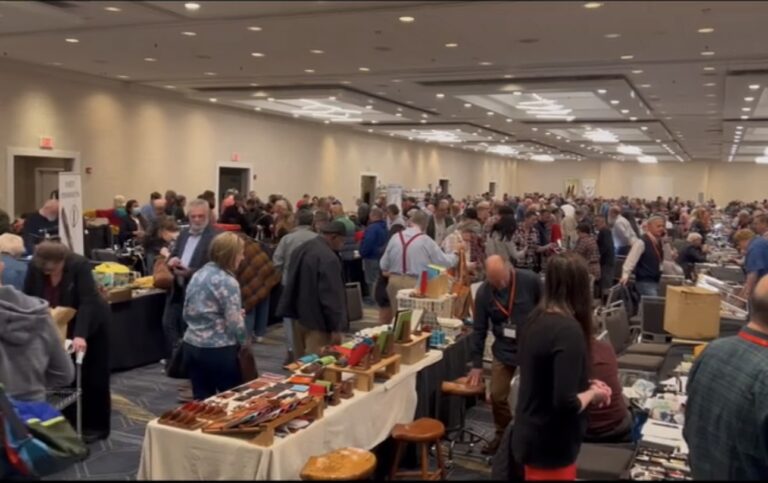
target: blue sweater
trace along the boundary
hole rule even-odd
[[[378,260],[382,257],[387,245],[389,237],[386,223],[383,219],[372,223],[366,228],[360,248],[360,254],[363,259],[369,259]]]

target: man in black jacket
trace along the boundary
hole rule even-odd
[[[531,271],[512,267],[498,255],[491,255],[486,262],[487,281],[480,286],[476,295],[475,304],[471,354],[473,366],[468,375],[468,385],[475,386],[481,384],[483,369],[483,357],[487,332],[491,330],[495,338],[492,348],[491,397],[494,422],[496,429],[496,437],[482,452],[493,455],[498,448],[504,431],[512,418],[508,402],[510,385],[518,364],[518,343],[517,335],[521,333],[529,315],[541,300],[542,285],[538,275]]]
[[[454,219],[450,216],[449,209],[449,204],[448,200],[444,199],[439,201],[435,209],[434,215],[430,216],[426,232],[429,237],[436,241],[437,245],[441,245],[448,232],[448,228],[454,224]]]
[[[294,331],[294,355],[298,358],[308,354],[318,353],[323,346],[341,342],[340,332],[347,322],[346,297],[342,273],[342,266],[338,254],[344,244],[347,231],[343,223],[336,221],[320,225],[320,235],[302,244],[292,255],[285,286],[277,310],[278,315],[296,320]]]
[[[615,251],[612,232],[608,226],[605,216],[599,215],[594,218],[595,222],[595,227],[598,232],[597,240],[600,256],[600,264],[601,270],[600,287],[601,295],[605,295],[613,283],[614,277],[615,255]]]
[[[165,333],[167,354],[168,358],[172,356],[174,348],[180,343],[186,329],[186,324],[182,318],[186,288],[194,273],[209,261],[209,247],[217,232],[210,223],[210,208],[208,202],[199,198],[190,202],[189,215],[190,226],[182,231],[168,261],[168,266],[175,277],[174,283],[167,298],[163,318],[163,328]],[[180,400],[191,399],[191,387],[187,390],[187,385],[183,385]]]

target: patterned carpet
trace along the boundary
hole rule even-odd
[[[135,479],[138,468],[142,443],[147,422],[177,405],[176,399],[178,382],[166,377],[160,364],[153,365],[112,375],[112,431],[109,439],[90,445],[91,454],[87,460],[46,479],[51,480],[131,480]],[[282,372],[282,363],[285,357],[285,349],[282,323],[270,327],[263,343],[253,345],[261,372]],[[488,479],[490,472],[488,466],[479,458],[455,456],[453,466],[449,472],[449,480],[463,481]],[[483,404],[468,412],[468,425],[481,434],[492,437],[493,428],[489,409]],[[365,309],[365,316],[363,320],[352,323],[352,329],[356,330],[377,324],[377,314],[375,310]]]

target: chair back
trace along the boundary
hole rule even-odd
[[[118,257],[114,250],[110,249],[93,249],[91,252],[91,258],[93,261],[104,262],[119,262]]]
[[[618,303],[613,306],[605,309],[601,311],[600,316],[604,325],[605,329],[608,333],[609,339],[616,353],[621,354],[626,348],[629,342],[630,334],[629,324],[626,309],[622,303]]]
[[[666,337],[668,335],[664,328],[665,297],[643,296],[641,300],[641,328],[643,335],[658,336],[662,336]]]

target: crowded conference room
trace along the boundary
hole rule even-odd
[[[0,1],[0,249],[0,476],[4,480],[496,480],[768,480],[768,41],[768,3],[747,1],[61,1]]]

